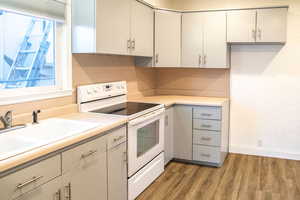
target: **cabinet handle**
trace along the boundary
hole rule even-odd
[[[65,188],[65,199],[67,200],[71,200],[71,183],[68,183],[67,187],[66,185]]]
[[[204,65],[208,64],[207,63],[207,55],[204,55],[203,62]]]
[[[198,63],[199,61],[199,66],[201,66],[202,62],[202,57],[203,56],[199,55],[199,59]]]
[[[129,38],[127,41],[127,49],[131,49],[131,40]]]
[[[61,200],[61,190],[59,189],[55,194],[55,200]]]
[[[210,154],[201,154],[201,156],[206,157],[210,157]]]
[[[212,126],[211,125],[207,125],[203,124],[202,126],[201,124],[201,127],[206,128],[211,128]]]
[[[257,36],[260,41],[262,38],[262,32],[260,28],[258,28],[258,34],[257,32],[258,35]]]
[[[127,162],[127,152],[123,152],[123,155],[124,159],[123,159],[126,164]]]
[[[213,115],[212,114],[206,113],[201,113],[201,116],[209,117]]]
[[[254,28],[252,31],[252,36],[255,41],[256,41],[256,30]]]
[[[207,141],[211,141],[211,138],[207,137],[202,137],[201,140]]]
[[[168,118],[169,119],[167,115],[165,117],[165,126],[168,126],[169,124]]]
[[[122,139],[126,137],[124,136],[120,136],[118,137],[113,139],[114,142],[120,141]]]
[[[131,42],[131,46],[132,50],[135,50],[135,40],[134,38]]]
[[[158,63],[159,61],[159,54],[156,54],[155,57],[155,63]]]
[[[83,154],[81,155],[81,159],[84,159],[96,153],[98,151],[96,150],[92,150],[88,152],[89,153]]]
[[[35,177],[36,176],[32,177],[32,179],[23,183],[21,183],[16,186],[18,190],[19,189],[20,189],[26,186],[39,180],[43,178],[43,176]]]

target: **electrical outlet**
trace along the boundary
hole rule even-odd
[[[262,140],[258,140],[257,145],[258,147],[262,147],[263,145],[263,144]]]

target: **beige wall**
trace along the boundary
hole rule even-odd
[[[229,70],[227,69],[180,69],[172,68],[174,69],[166,68],[161,69],[157,69],[157,84],[156,93],[161,95],[165,94],[180,95],[202,96],[223,97],[229,97]]]
[[[154,95],[156,73],[153,68],[142,68],[134,67],[134,61],[132,57],[126,56],[117,56],[74,54],[73,57],[73,84],[74,92],[73,96],[39,101],[16,104],[4,106],[0,106],[0,115],[9,110],[13,110],[15,115],[27,113],[28,117],[32,111],[38,109],[46,110],[48,109],[52,109],[76,103],[76,87],[80,85],[113,81],[127,80],[128,84],[129,96],[134,96],[134,97],[146,95]]]

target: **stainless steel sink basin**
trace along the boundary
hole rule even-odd
[[[96,123],[62,119],[56,118],[42,121],[41,120],[40,124],[33,125],[29,125],[25,128],[21,128],[9,131],[10,132],[6,131],[0,135],[0,161],[19,154],[35,149],[42,146],[47,145],[74,135],[79,134],[99,126],[100,125]]]

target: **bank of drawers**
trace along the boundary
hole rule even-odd
[[[222,111],[221,107],[202,107],[198,106],[200,107],[193,108],[193,160],[198,161],[214,163],[221,163],[221,142],[222,136],[221,138],[222,122]]]

